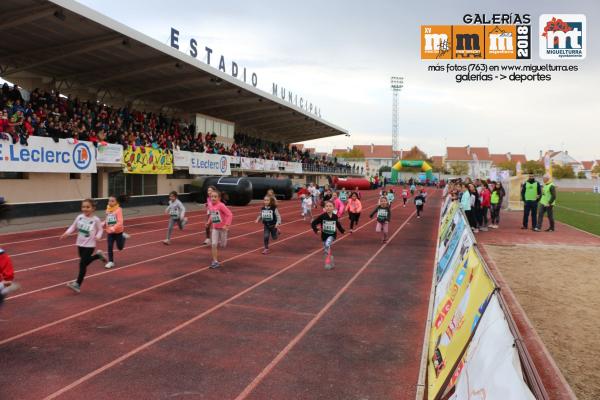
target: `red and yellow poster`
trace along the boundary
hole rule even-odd
[[[134,150],[131,146],[123,152],[123,158],[124,172],[134,174],[173,174],[173,155],[171,152],[150,147],[136,147]]]

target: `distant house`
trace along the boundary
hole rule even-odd
[[[581,163],[583,168],[582,169],[587,179],[590,179],[594,177],[594,175],[592,172],[594,168],[598,165],[600,165],[600,160],[594,160],[590,161],[582,161]]]
[[[466,146],[464,147],[447,147],[444,163],[447,170],[452,172],[452,165],[458,162],[462,162],[467,164],[469,168],[467,175],[474,177],[481,178],[489,176],[490,170],[492,167],[492,160],[490,156],[489,149],[486,147],[476,147]]]
[[[507,162],[514,162],[515,164],[519,162],[523,165],[527,162],[527,157],[523,154],[513,154],[509,152],[504,154],[489,154],[492,161],[492,165],[497,168],[501,164]]]
[[[542,155],[540,151],[540,161],[543,162],[547,154],[549,156],[551,165],[571,166],[573,170],[576,175],[581,171],[582,171],[584,167],[581,162],[578,161],[568,154],[568,151],[556,151],[550,150]]]
[[[432,167],[441,169],[444,168],[444,156],[432,156],[431,159],[432,163]]]

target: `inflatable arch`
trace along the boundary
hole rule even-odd
[[[404,167],[414,167],[421,168],[424,173],[426,174],[426,178],[432,181],[435,179],[432,172],[432,168],[426,161],[420,160],[400,160],[392,167],[391,176],[392,183],[398,183],[398,172]]]

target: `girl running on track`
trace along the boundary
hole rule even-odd
[[[417,218],[420,218],[420,216],[423,211],[424,206],[425,202],[425,198],[423,194],[423,191],[420,192],[413,198],[417,213]]]
[[[211,238],[210,240],[211,232],[211,224],[212,224],[208,207],[209,201],[210,203],[211,193],[217,189],[213,186],[209,186],[207,189],[207,200],[206,207],[207,221],[205,225],[205,235],[206,237],[204,243],[206,245],[210,245],[211,243]]]
[[[318,187],[313,183],[311,183],[309,190],[311,192],[313,199],[313,207],[316,208],[318,207],[320,198],[320,191]]]
[[[395,199],[395,194],[393,190],[393,189],[390,188],[387,194],[388,203],[391,205]]]
[[[339,199],[343,202],[344,206],[347,202],[349,197],[348,193],[345,188],[342,188],[342,189],[339,194]]]
[[[379,204],[370,215],[370,219],[375,215],[377,215],[377,219],[376,232],[381,232],[383,237],[382,242],[385,243],[387,242],[388,231],[389,227],[389,223],[391,219],[391,209],[388,202],[387,197],[382,196],[379,200]]]
[[[279,234],[278,229],[281,224],[281,216],[277,207],[275,198],[266,196],[264,199],[264,204],[256,221],[256,223],[262,222],[264,226],[263,236],[264,248],[262,254],[269,254],[269,239],[277,240]]]
[[[170,239],[174,225],[177,224],[180,230],[183,230],[188,221],[184,214],[186,210],[182,202],[178,198],[178,194],[176,191],[172,191],[169,195],[169,203],[164,213],[170,216],[169,220],[169,224],[167,232],[167,238],[162,242],[166,245],[169,245],[171,241]]]
[[[122,210],[116,196],[110,196],[108,200],[106,212],[106,217],[103,223],[107,235],[108,257],[108,262],[105,266],[105,268],[109,269],[115,266],[114,261],[113,249],[115,242],[118,249],[123,250],[126,240],[130,236],[124,232],[124,220]]]
[[[307,215],[311,221],[313,217],[312,212],[312,207],[313,203],[312,196],[310,195],[302,195],[301,197],[302,217],[305,222]]]
[[[406,205],[408,198],[408,191],[406,187],[407,186],[404,186],[401,193],[402,198],[403,202],[403,207],[406,207]]]
[[[96,209],[96,205],[92,199],[86,199],[82,201],[81,208],[82,213],[76,217],[74,221],[71,225],[60,238],[61,240],[77,230],[77,236],[76,243],[80,259],[79,268],[79,273],[76,281],[66,284],[69,288],[79,293],[86,274],[88,265],[96,260],[100,260],[105,263],[108,262],[103,253],[100,249],[94,254],[96,246],[96,241],[101,239],[103,230],[102,223],[98,217],[94,215]]]
[[[345,206],[344,208],[344,203],[339,199],[338,194],[335,190],[332,194],[331,200],[334,205],[334,213],[339,216],[337,218],[341,218],[344,212]]]
[[[232,212],[221,201],[221,195],[218,190],[214,190],[211,194],[210,202],[208,204],[210,215],[212,228],[211,235],[211,246],[212,262],[210,268],[214,269],[220,267],[220,264],[218,260],[218,246],[225,248],[227,241],[227,237],[229,228],[232,222],[233,216]]]
[[[346,206],[347,206],[348,213],[350,222],[350,233],[353,233],[354,227],[358,225],[359,220],[362,209],[362,204],[358,197],[358,193],[353,192],[350,197]]]
[[[410,193],[412,196],[415,192],[416,190],[416,186],[413,182],[410,186]]]
[[[0,247],[0,304],[1,306],[4,300],[8,294],[18,289],[19,285],[14,282],[14,268],[10,256]]]
[[[325,269],[329,270],[334,267],[334,258],[331,251],[331,247],[337,236],[337,231],[343,234],[345,231],[339,221],[338,216],[334,212],[334,205],[332,201],[327,201],[324,206],[324,213],[311,222],[311,226],[314,232],[318,233],[319,227],[321,232],[321,238],[323,242],[325,258]]]

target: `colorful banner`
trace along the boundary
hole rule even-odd
[[[240,157],[240,168],[246,170],[264,171],[264,161],[266,160],[261,159],[242,157]]]
[[[434,311],[430,335],[429,350],[428,379],[429,388],[428,393],[429,399],[435,399],[444,386],[458,362],[487,304],[494,289],[494,284],[488,276],[477,253],[472,247],[466,258],[454,272],[450,289]]]
[[[264,171],[276,172],[280,172],[279,171],[280,162],[275,160],[264,160]]]
[[[454,201],[450,206],[447,212],[443,217],[440,223],[439,236],[439,237],[443,237],[445,234],[455,214],[459,209],[459,205],[457,201]]]
[[[99,144],[96,149],[96,160],[98,164],[116,164],[121,165],[123,158],[123,146],[118,144],[105,143],[107,144]]]
[[[95,149],[92,143],[84,141],[73,142],[72,140],[60,139],[57,144],[52,138],[29,136],[27,146],[14,144],[10,141],[0,139],[0,172],[30,172],[53,173],[97,173]]]
[[[188,151],[173,150],[173,163],[174,167],[181,168],[188,168],[190,164],[190,159],[192,152]]]
[[[230,160],[228,156],[224,155],[204,153],[190,153],[189,166],[189,173],[193,175],[220,175],[225,176],[231,175]]]
[[[156,149],[151,147],[136,147],[134,150],[131,146],[123,152],[124,173],[140,174],[173,174],[173,156],[171,152],[160,149]]]
[[[498,295],[494,294],[486,308],[465,355],[455,371],[447,390],[455,386],[455,392],[449,399],[454,400],[476,398],[484,398],[488,400],[503,400],[507,399],[524,400],[534,400],[535,398],[524,380],[518,353],[515,347],[515,339],[510,330],[502,309],[499,304]]]

